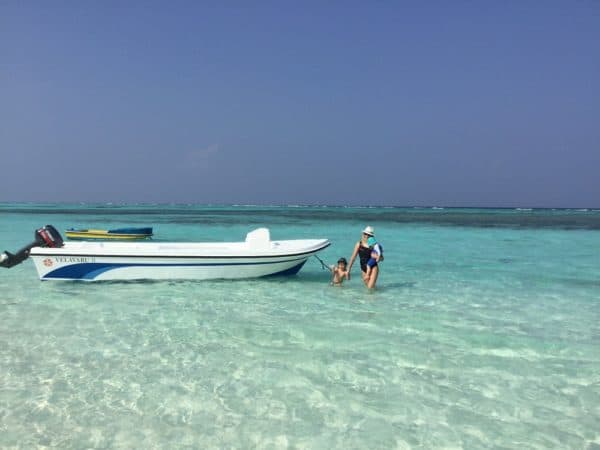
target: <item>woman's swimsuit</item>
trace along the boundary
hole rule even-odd
[[[367,270],[367,263],[371,257],[372,250],[370,247],[366,247],[361,244],[363,243],[359,241],[358,246],[359,244],[358,254],[360,262],[360,264],[362,272],[366,272]]]

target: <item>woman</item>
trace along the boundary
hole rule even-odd
[[[373,267],[369,276],[367,274],[367,263],[371,256],[372,249],[369,247],[368,242],[369,237],[374,237],[374,230],[372,226],[367,226],[362,233],[361,239],[356,244],[348,266],[348,280],[350,277],[350,271],[357,256],[359,256],[360,265],[362,273],[362,277],[365,284],[369,289],[374,289],[379,273],[379,265],[377,264]]]

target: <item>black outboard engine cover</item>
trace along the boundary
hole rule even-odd
[[[48,247],[52,248],[57,247],[63,247],[63,241],[62,237],[55,227],[51,225],[47,225],[35,231],[35,235],[36,241],[40,247]]]
[[[14,254],[6,251],[0,255],[0,267],[4,267],[9,268],[19,264],[29,257],[30,250],[34,247],[63,247],[63,238],[53,225],[47,225],[37,230],[34,233],[35,240],[18,251]]]

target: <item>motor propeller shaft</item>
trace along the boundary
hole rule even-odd
[[[23,261],[28,258],[30,249],[36,244],[26,247],[20,250],[15,254],[9,253],[11,252],[6,251],[0,255],[0,266],[7,268],[10,268],[21,263]]]
[[[35,240],[19,250],[14,254],[10,252],[6,251],[0,255],[0,267],[10,268],[19,264],[29,257],[30,250],[34,247],[63,247],[63,240],[59,232],[51,225],[47,225],[37,230],[34,233]]]

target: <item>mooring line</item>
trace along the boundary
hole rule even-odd
[[[325,270],[330,271],[330,268],[315,254],[316,255],[312,255],[321,263],[322,268]]]

